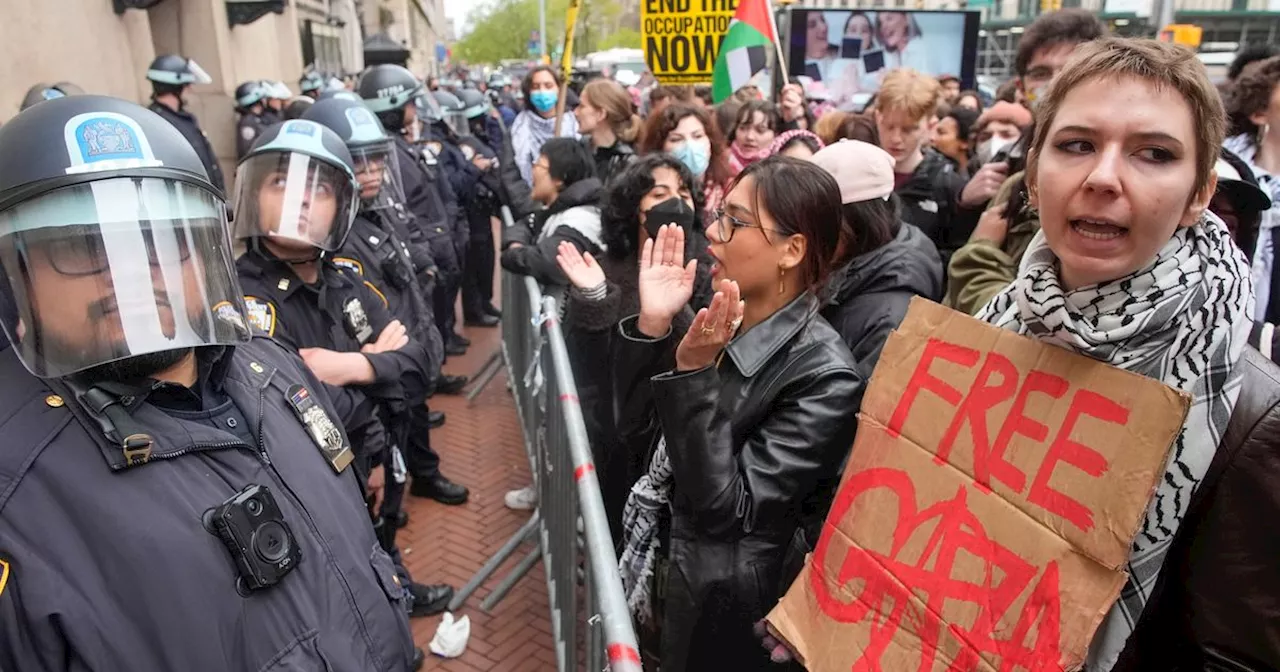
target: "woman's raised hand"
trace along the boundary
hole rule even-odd
[[[742,322],[745,307],[737,283],[730,280],[723,280],[710,305],[700,310],[676,350],[676,366],[679,371],[697,370],[713,365],[722,350],[731,341]]]
[[[589,252],[583,254],[572,244],[566,241],[559,244],[557,255],[557,262],[571,283],[576,287],[583,290],[588,290],[597,287],[607,281],[603,270]]]
[[[692,297],[697,261],[692,260],[684,264],[685,234],[680,226],[669,224],[661,227],[656,237],[645,241],[641,254],[639,278],[640,313],[637,328],[652,339],[665,336],[673,319],[688,303]]]

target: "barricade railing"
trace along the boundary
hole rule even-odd
[[[558,303],[554,297],[544,296],[534,279],[502,273],[503,316],[500,361],[504,362],[509,386],[514,396],[539,504],[528,522],[458,591],[448,608],[456,610],[528,541],[530,548],[510,573],[494,586],[480,606],[488,612],[540,559],[544,565],[559,672],[582,670],[621,672],[642,671],[634,629],[621,584],[616,557],[565,342],[560,328]],[[471,394],[474,399],[500,368],[493,365],[493,372],[479,378]]]

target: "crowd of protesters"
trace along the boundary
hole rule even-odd
[[[236,92],[241,157],[229,200],[211,149],[181,97],[204,72],[180,55],[156,59],[152,111],[60,84],[35,86],[22,114],[0,130],[0,323],[8,337],[0,410],[9,444],[0,448],[0,524],[0,669],[222,669],[417,669],[425,655],[412,646],[406,617],[441,612],[453,590],[410,578],[395,540],[404,492],[457,506],[470,493],[443,475],[429,433],[447,420],[427,407],[433,394],[457,394],[468,381],[442,374],[444,360],[467,351],[465,329],[498,327],[493,269],[534,278],[559,304],[624,591],[647,667],[665,672],[801,668],[763,623],[813,550],[858,432],[858,412],[887,340],[916,296],[1187,392],[1192,402],[1128,556],[1126,584],[1089,645],[1086,670],[1280,670],[1280,537],[1268,524],[1280,511],[1280,371],[1273,363],[1280,294],[1280,54],[1268,47],[1249,46],[1217,85],[1191,50],[1158,41],[1112,37],[1089,11],[1045,13],[1022,32],[1012,78],[991,101],[953,77],[893,68],[862,109],[837,109],[799,81],[770,93],[748,86],[716,105],[707,87],[625,86],[603,77],[569,90],[552,67],[533,67],[518,87],[445,86],[393,65],[372,66],[351,85],[304,74],[300,99],[279,82],[245,82]],[[107,463],[63,471],[57,455],[100,447]],[[536,488],[507,492],[508,508],[537,508]],[[189,565],[157,561],[170,539]],[[494,225],[505,205],[514,225]],[[148,585],[135,596],[112,587]]]

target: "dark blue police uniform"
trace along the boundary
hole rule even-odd
[[[215,153],[206,135],[199,125],[194,115],[183,109],[176,112],[163,104],[153,101],[148,108],[163,118],[176,128],[185,137],[197,154],[201,162],[205,166],[210,182],[221,191],[226,192],[225,181]]]
[[[411,145],[398,135],[395,139],[401,181],[409,210],[416,219],[417,231],[413,242],[427,242],[438,270],[437,286],[432,296],[434,313],[442,338],[448,339],[452,329],[453,302],[448,288],[461,281],[461,261],[457,255],[455,239],[455,223],[451,219],[442,193],[438,174],[429,174],[421,150]]]
[[[236,261],[237,272],[252,324],[296,351],[305,348],[323,348],[341,352],[359,352],[363,345],[375,341],[392,319],[384,299],[377,290],[356,276],[348,275],[330,261],[321,261],[320,282],[308,285],[298,278],[287,263],[252,249]],[[369,396],[383,401],[416,404],[425,399],[431,381],[425,345],[410,338],[409,343],[399,350],[365,355],[375,371],[375,382],[361,387]]]
[[[331,419],[335,413],[321,386],[297,358],[266,337],[239,346],[199,348],[200,380],[194,391],[170,384],[140,383],[118,399],[135,425],[155,439],[149,450],[126,453],[69,400],[64,385],[31,377],[9,349],[0,357],[0,513],[0,670],[15,672],[114,670],[145,672],[252,670],[410,670],[414,653],[404,595],[392,561],[376,541],[354,469],[335,471],[285,397],[301,384]],[[237,571],[227,547],[201,524],[203,514],[253,483],[269,489],[300,551],[298,563],[273,586],[241,596],[236,589]]]

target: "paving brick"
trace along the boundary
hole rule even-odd
[[[505,375],[498,374],[470,407],[464,397],[435,396],[430,406],[447,414],[446,425],[432,433],[432,445],[442,456],[442,473],[472,489],[469,502],[456,508],[405,495],[411,523],[399,536],[409,570],[422,580],[451,582],[457,588],[477,571],[482,563],[528,520],[529,512],[507,510],[502,501],[505,492],[532,482],[519,425]],[[530,549],[526,543],[471,597],[456,616],[467,615],[471,621],[471,635],[466,653],[456,659],[446,660],[429,655],[424,669],[445,672],[539,672],[555,670],[555,651],[551,631],[544,568],[535,565],[489,615],[480,610],[480,602]],[[496,329],[468,329],[466,335],[474,342],[467,356],[451,358],[446,368],[449,373],[472,375],[497,346],[499,335]],[[425,651],[441,617],[414,619],[414,639]]]

